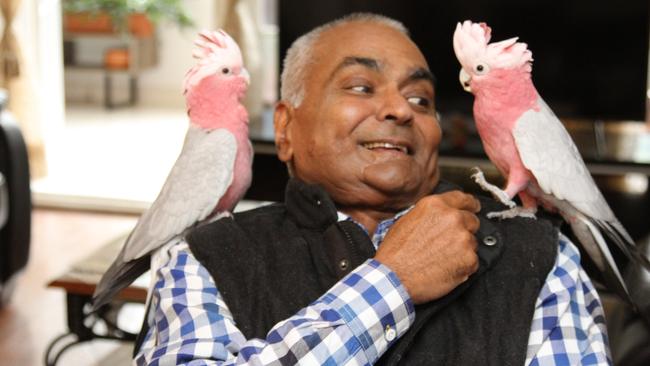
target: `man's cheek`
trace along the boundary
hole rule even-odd
[[[340,133],[344,133],[348,135],[360,124],[367,119],[375,114],[374,108],[369,103],[358,99],[352,100],[343,100],[338,102],[337,109],[338,109],[336,113],[332,115],[333,118],[338,125],[342,127]]]

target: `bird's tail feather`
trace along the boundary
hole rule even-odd
[[[596,244],[604,260],[602,264],[607,268],[601,268],[606,278],[611,278],[611,274],[614,275],[615,283],[609,285],[613,285],[616,288],[620,288],[619,292],[624,292],[620,295],[629,300],[629,293],[624,280],[608,246],[606,241],[598,227],[588,218],[580,215],[578,217],[580,223],[586,226],[594,244]],[[580,238],[578,239],[585,240],[575,233]],[[612,283],[611,279],[607,281]],[[608,276],[608,272],[612,273]]]
[[[628,243],[634,244],[635,242],[634,241],[627,231],[622,225],[620,222],[616,221],[612,222],[608,222],[606,223],[615,230],[618,234],[618,235],[622,236],[624,240]]]
[[[646,270],[650,271],[650,260],[641,252],[623,226],[617,221],[612,222],[600,221],[597,222],[607,235],[621,250],[630,260],[638,261]]]
[[[108,303],[122,290],[127,287],[141,275],[149,269],[150,265],[150,256],[148,255],[126,262],[115,260],[104,274],[99,282],[93,295],[92,306],[92,312],[96,311],[104,305]]]

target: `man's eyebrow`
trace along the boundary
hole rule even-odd
[[[378,72],[380,68],[380,64],[377,60],[370,58],[366,57],[354,56],[350,56],[344,58],[337,66],[334,70],[331,75],[334,75],[344,68],[356,65],[360,65]]]
[[[418,68],[412,72],[407,78],[407,82],[411,82],[421,80],[425,80],[429,81],[432,85],[434,88],[436,83],[436,79],[433,73],[427,69],[425,68]]]

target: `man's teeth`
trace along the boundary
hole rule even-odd
[[[406,154],[408,153],[408,148],[404,146],[396,145],[390,143],[384,142],[375,142],[371,143],[367,143],[363,144],[364,147],[368,149],[382,148],[389,149],[395,149],[400,151]]]

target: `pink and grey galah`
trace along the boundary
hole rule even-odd
[[[185,75],[183,89],[190,123],[181,153],[171,170],[158,196],[150,207],[140,218],[117,257],[100,281],[93,297],[93,306],[95,310],[107,303],[149,268],[155,273],[155,266],[163,265],[167,247],[180,240],[188,230],[229,213],[244,195],[251,183],[253,150],[248,135],[248,113],[242,104],[249,82],[249,76],[243,65],[242,55],[237,44],[228,34],[220,30],[200,32],[193,55],[198,61]]]
[[[637,248],[633,240],[615,216],[595,183],[569,134],[560,121],[539,95],[532,81],[532,54],[525,43],[517,42],[517,37],[490,44],[491,30],[485,23],[466,21],[457,25],[453,38],[454,51],[462,67],[459,76],[462,87],[475,96],[473,110],[475,122],[486,153],[498,170],[506,179],[506,185],[503,190],[487,182],[482,172],[477,168],[472,177],[484,189],[509,208],[503,211],[490,213],[489,217],[508,218],[519,216],[534,218],[538,205],[559,213],[571,227],[577,239],[602,272],[608,284],[625,298],[630,300],[627,286],[604,238],[603,233],[635,264],[650,269],[650,262]],[[513,200],[518,195],[524,207],[517,206]]]

